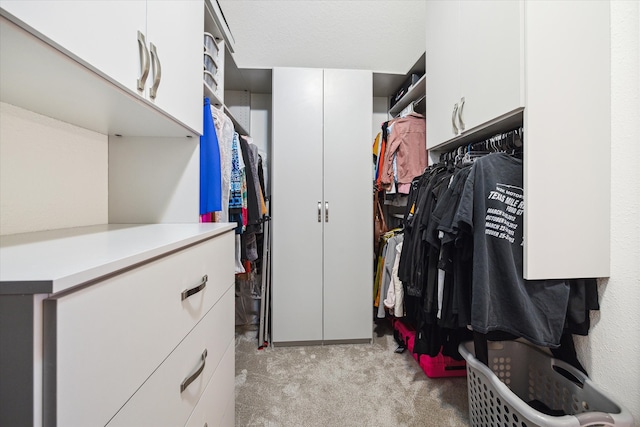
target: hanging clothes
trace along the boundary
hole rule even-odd
[[[387,137],[384,154],[382,161],[382,171],[380,175],[380,183],[383,188],[390,190],[394,182],[397,182],[398,192],[406,194],[410,191],[410,185],[414,177],[421,175],[428,164],[428,154],[425,147],[426,139],[426,121],[423,115],[412,113],[405,117],[394,119],[386,123],[392,128]],[[385,140],[383,130],[383,142]],[[396,167],[394,171],[394,159]]]
[[[235,222],[239,225],[236,228],[236,234],[242,234],[244,222],[242,213],[243,209],[242,168],[243,164],[241,156],[241,152],[237,133],[234,133],[232,141],[232,166],[230,180],[229,218],[230,222]]]
[[[233,144],[234,126],[232,120],[220,109],[212,105],[211,110],[217,134],[220,151],[220,156],[222,183],[222,204],[219,215],[219,222],[229,222],[229,206],[231,190],[231,176],[233,160],[232,148]]]
[[[252,147],[252,138],[243,135],[240,140],[241,149],[246,166],[245,168],[247,180],[247,205],[248,209],[247,226],[247,230],[259,231],[262,218],[263,206],[263,199],[262,192],[259,180],[258,169],[257,146],[254,151]]]
[[[211,111],[211,107],[209,98],[205,98],[204,103],[204,111],[203,134],[200,138],[200,206],[199,213],[202,215],[221,210],[222,206],[222,183],[221,172],[220,151],[217,136]]]
[[[524,280],[523,275],[523,220],[524,206],[522,160],[504,153],[492,153],[476,160],[466,181],[454,222],[458,229],[473,236],[473,262],[471,324],[474,330],[483,334],[498,330],[526,338],[535,344],[550,347],[558,347],[563,330],[569,295],[569,284],[560,280]]]
[[[391,237],[387,240],[382,270],[382,275],[379,294],[381,299],[383,300],[383,304],[378,304],[377,318],[383,318],[386,316],[384,300],[388,295],[389,289],[392,285],[393,277],[393,268],[395,264],[397,253],[396,249],[397,245],[403,241],[404,236],[401,232],[395,231]],[[395,292],[394,294],[394,300],[395,298]]]
[[[587,334],[589,327],[589,311],[598,309],[596,284],[594,279],[550,280],[532,281],[523,279],[523,178],[521,153],[522,129],[463,147],[441,156],[441,162],[430,167],[412,182],[404,223],[404,241],[400,255],[398,276],[404,287],[405,320],[416,328],[414,353],[435,356],[439,353],[460,360],[457,348],[460,341],[471,339],[469,325],[473,330],[474,340],[478,335],[490,340],[524,338],[536,344],[550,348],[564,360],[581,370],[570,338],[571,334]],[[398,307],[388,289],[386,304]]]

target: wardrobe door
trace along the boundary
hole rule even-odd
[[[274,343],[322,340],[322,256],[322,228],[323,224],[322,203],[323,99],[323,70],[317,69],[274,68],[273,72],[272,163],[272,227],[272,268],[273,316],[272,339]]]
[[[373,246],[372,241],[372,197],[371,136],[373,103],[372,88],[372,75],[371,71],[351,70],[329,70],[324,70],[324,197],[325,201],[324,244],[324,341],[371,339],[372,333],[371,291]]]

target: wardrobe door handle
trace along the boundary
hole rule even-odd
[[[320,222],[322,221],[321,208],[321,203],[319,200],[317,205],[318,211],[318,222]]]
[[[138,38],[139,50],[141,69],[140,76],[137,81],[137,88],[139,91],[143,91],[145,86],[146,81],[149,71],[150,64],[149,53],[146,46],[146,42],[144,34],[138,31]]]
[[[153,68],[154,80],[152,87],[150,90],[150,98],[155,99],[157,94],[157,90],[159,86],[161,78],[161,64],[157,52],[156,46],[152,43],[150,43],[150,48],[152,60],[153,60],[152,64]]]
[[[201,360],[200,365],[193,374],[188,377],[184,379],[180,386],[180,393],[184,392],[189,385],[201,374],[205,367],[206,360],[207,354],[207,349],[205,349],[201,356]]]
[[[456,103],[454,106],[451,119],[453,133],[456,135],[458,135],[459,134],[458,127],[457,127],[455,122],[458,108],[458,104]]]
[[[465,97],[461,97],[460,103],[457,114],[458,116],[458,122],[460,126],[460,132],[464,132],[465,128],[465,124],[462,117],[463,117],[463,110],[465,102]]]
[[[197,286],[190,289],[184,290],[181,294],[181,300],[183,301],[189,297],[203,290],[206,286],[208,279],[208,275],[204,275],[201,281]]]
[[[329,202],[325,202],[325,222],[329,222]]]

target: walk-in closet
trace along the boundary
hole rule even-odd
[[[640,291],[640,180],[636,163],[640,155],[640,5],[639,1],[431,0],[338,1],[332,0],[144,0],[126,1],[0,0],[0,426],[189,426],[470,426],[479,427],[640,426],[640,367],[637,362]]]

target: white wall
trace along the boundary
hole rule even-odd
[[[40,115],[6,103],[0,103],[0,235],[96,224],[105,224],[108,220],[108,147],[107,136]]]
[[[199,138],[116,137],[112,135],[109,139],[109,176],[108,180],[109,192],[108,203],[109,223],[199,223],[199,165],[200,159]]]
[[[270,185],[269,181],[270,161],[271,133],[271,120],[272,98],[271,94],[251,94],[251,127],[250,132],[254,143],[258,148],[263,161],[263,171],[265,179],[266,193],[270,196]]]
[[[372,126],[373,124],[372,133],[372,144],[375,137],[381,130],[382,123],[389,119],[388,110],[389,101],[387,97],[373,97],[373,115]]]
[[[630,410],[636,419],[636,426],[640,425],[640,171],[640,1],[611,1],[611,89],[612,94],[611,105],[611,150],[611,275],[609,279],[602,280],[599,287],[601,308],[592,318],[592,328],[588,337],[576,339],[579,356],[594,381]]]
[[[350,0],[219,0],[236,42],[235,61],[240,68],[304,67],[318,68],[361,69],[392,73],[405,74],[425,51],[426,36],[424,24],[425,0],[380,0],[372,1]]]

